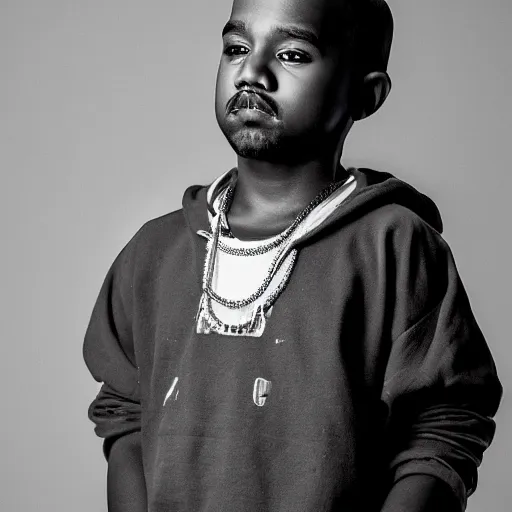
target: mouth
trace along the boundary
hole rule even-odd
[[[227,109],[228,113],[232,114],[236,114],[241,111],[245,112],[252,111],[272,117],[277,117],[276,109],[275,109],[256,92],[246,91],[241,91],[232,98],[228,104]]]

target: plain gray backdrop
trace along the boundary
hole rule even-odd
[[[76,512],[106,511],[105,486],[106,464],[86,411],[98,388],[82,362],[82,338],[103,278],[119,250],[145,221],[180,207],[182,194],[188,184],[208,183],[237,162],[216,125],[213,106],[215,74],[221,47],[221,29],[229,14],[230,0],[171,1],[167,0],[0,0],[0,164],[1,252],[1,380],[1,511]],[[508,0],[390,0],[397,26],[389,71],[395,84],[386,105],[373,117],[357,125],[347,140],[344,162],[348,165],[365,165],[392,172],[431,196],[441,208],[445,224],[445,236],[452,248],[476,316],[495,357],[506,394],[497,417],[497,435],[481,466],[479,488],[469,502],[468,511],[508,512],[512,503],[511,454],[512,406],[507,391],[512,383],[511,306],[511,188],[510,165],[512,104],[509,93],[512,82],[512,2]]]

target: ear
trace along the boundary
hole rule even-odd
[[[385,72],[376,71],[368,74],[363,79],[353,97],[351,112],[353,121],[361,120],[372,115],[382,106],[389,94],[392,86],[390,76]]]

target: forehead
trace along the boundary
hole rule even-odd
[[[347,0],[234,0],[230,19],[243,21],[248,24],[271,23],[284,25],[288,24],[299,25],[315,30],[319,36],[325,37],[329,34],[333,33],[336,26],[344,16]]]

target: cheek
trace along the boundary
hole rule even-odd
[[[234,71],[224,64],[221,61],[217,73],[215,91],[215,99],[216,109],[224,109],[228,100],[235,94],[236,90],[234,83]]]
[[[285,107],[289,114],[289,119],[294,120],[303,124],[313,124],[322,123],[322,118],[329,114],[335,106],[335,102],[333,101],[332,94],[329,90],[328,83],[319,77],[312,77],[308,80],[288,80],[281,82],[282,99],[281,104]]]

